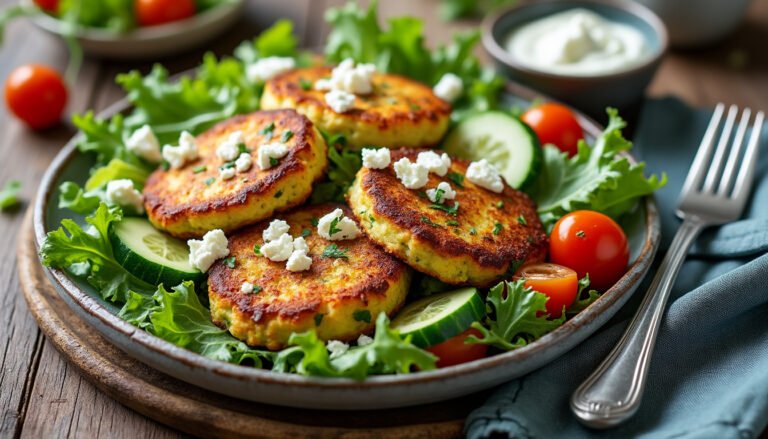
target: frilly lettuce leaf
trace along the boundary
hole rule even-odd
[[[622,136],[621,131],[626,125],[615,109],[608,109],[609,122],[602,134],[597,138],[594,146],[590,147],[584,141],[580,142],[577,154],[571,158],[552,145],[544,145],[542,171],[528,192],[537,204],[539,214],[545,227],[550,227],[561,217],[570,212],[583,209],[601,212],[615,218],[633,208],[641,197],[651,194],[666,184],[666,175],[644,177],[644,163],[631,164],[626,156],[619,154],[630,149],[632,144]]]

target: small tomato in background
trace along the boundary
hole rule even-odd
[[[21,66],[12,71],[5,82],[5,99],[8,107],[14,115],[23,121],[32,129],[43,129],[51,127],[59,123],[67,103],[68,93],[64,81],[58,72],[46,66],[30,64]]]
[[[196,7],[194,0],[135,0],[134,7],[137,20],[141,26],[151,26],[164,24],[185,19],[195,15]]]
[[[568,267],[576,271],[580,279],[589,273],[592,288],[603,291],[611,287],[625,272],[629,259],[629,247],[627,237],[621,228],[613,219],[599,212],[582,210],[569,213],[561,218],[555,225],[550,236],[550,260],[554,263]]]
[[[533,107],[524,113],[521,118],[523,122],[530,126],[537,135],[541,144],[552,144],[558,147],[562,151],[566,152],[571,156],[575,155],[578,150],[578,141],[584,138],[583,130],[578,122],[574,113],[567,107],[563,105],[555,103],[545,103]]]
[[[54,14],[58,12],[59,0],[34,0],[34,2],[38,7],[47,12]]]
[[[486,357],[488,346],[483,344],[470,344],[465,342],[468,336],[473,335],[479,338],[482,334],[477,330],[472,327],[460,334],[446,340],[441,343],[428,347],[426,350],[438,357],[437,367],[441,368],[476,360]]]

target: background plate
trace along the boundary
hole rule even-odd
[[[588,308],[557,329],[522,348],[476,361],[433,371],[402,375],[372,377],[362,382],[339,378],[306,377],[293,374],[283,374],[215,361],[181,348],[138,329],[117,317],[117,307],[101,299],[97,292],[83,281],[71,277],[60,269],[45,269],[65,303],[104,337],[130,356],[173,377],[218,393],[257,402],[302,408],[348,410],[380,409],[423,404],[455,398],[489,388],[523,375],[550,362],[577,345],[610,319],[633,293],[648,270],[659,243],[659,222],[654,200],[649,196],[622,224],[630,240],[631,253],[629,270],[616,284]],[[44,176],[34,207],[34,224],[35,240],[38,250],[48,231],[58,228],[61,218],[77,216],[57,208],[58,186],[63,180],[84,183],[93,161],[75,149],[75,138],[66,145],[54,160]],[[505,97],[510,102],[528,102],[539,95],[529,89],[509,83]],[[601,132],[599,125],[582,115],[578,118],[589,138]],[[129,108],[128,101],[122,100],[100,115],[106,117]]]

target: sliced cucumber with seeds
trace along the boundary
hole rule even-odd
[[[428,347],[442,342],[465,331],[475,321],[481,320],[485,314],[485,305],[476,288],[463,288],[457,290],[433,295],[416,301],[403,308],[392,321],[391,327],[400,331],[401,335],[411,335],[413,344],[422,347]]]
[[[542,161],[542,152],[537,136],[526,124],[511,116],[501,112],[487,112],[471,116],[460,122],[456,126],[448,135],[444,144],[445,151],[450,155],[474,161],[486,159],[496,167],[509,185],[518,189],[533,181],[538,174]]]
[[[167,289],[186,280],[200,280],[204,274],[189,264],[189,249],[185,242],[172,237],[154,228],[148,220],[141,218],[125,218],[114,227],[112,235],[112,240],[114,255],[117,261],[127,270],[141,279],[153,285],[164,284]]]

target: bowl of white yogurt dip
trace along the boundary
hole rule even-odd
[[[602,115],[607,106],[625,108],[637,102],[652,79],[667,48],[667,33],[663,23],[654,13],[637,3],[603,0],[579,0],[575,1],[547,1],[525,2],[488,17],[483,24],[483,45],[495,60],[499,69],[512,79],[572,105],[592,115]]]

